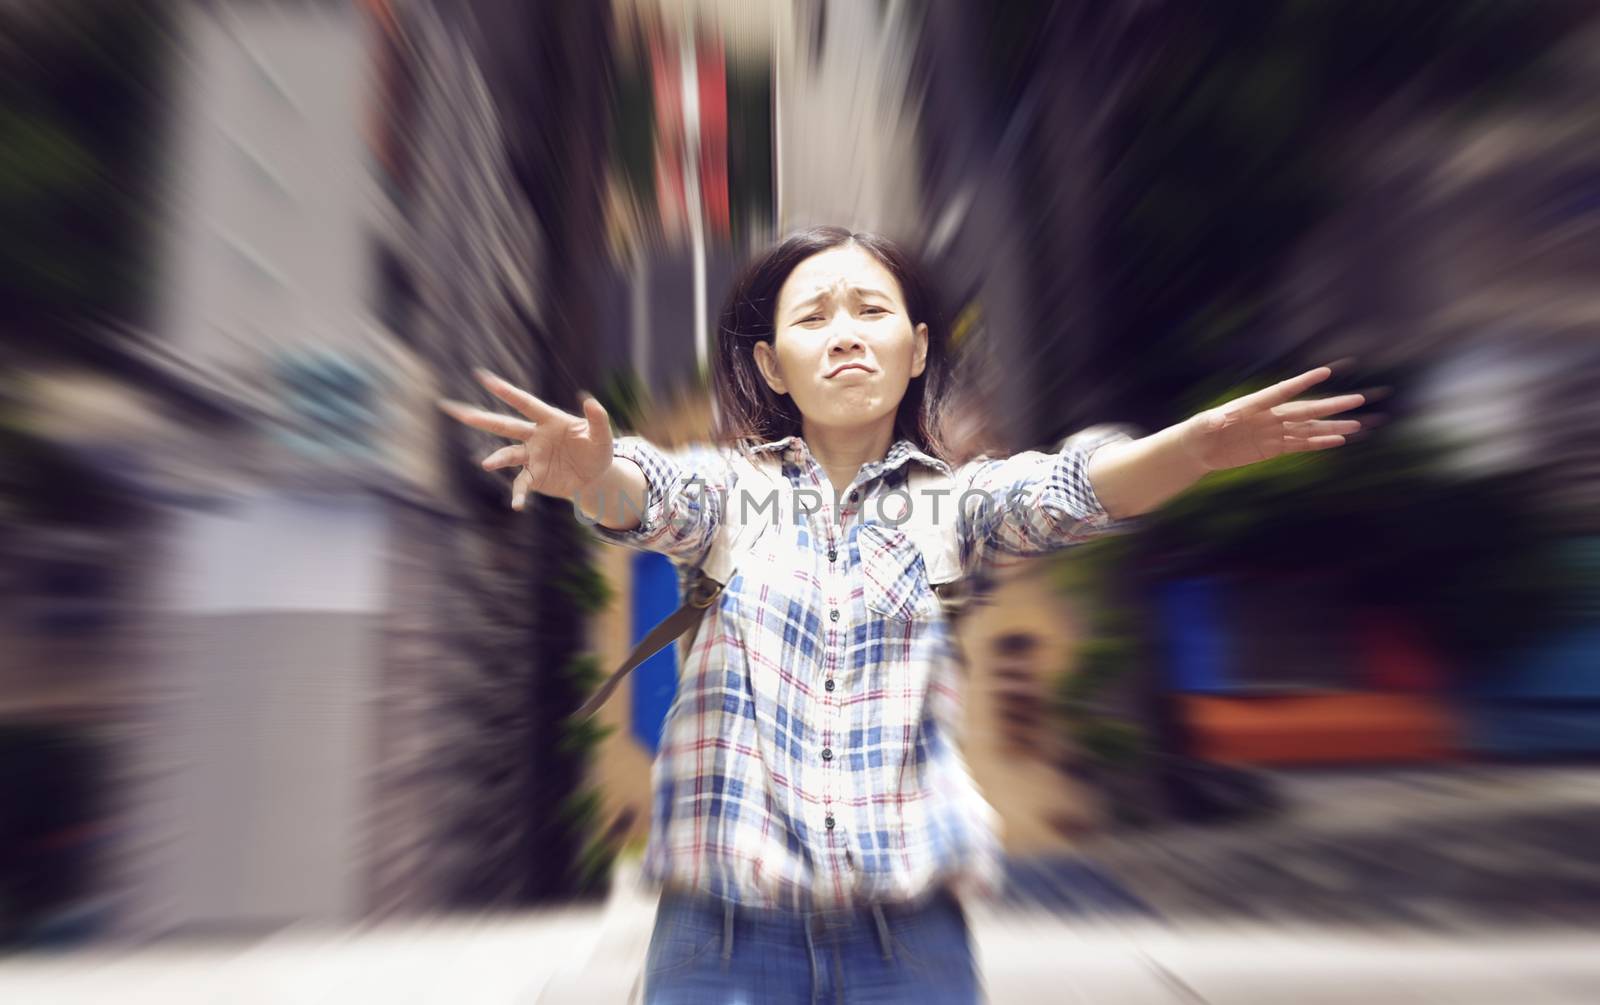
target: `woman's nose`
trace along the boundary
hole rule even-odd
[[[839,328],[830,337],[828,349],[830,355],[838,355],[849,352],[860,350],[864,344],[863,340],[847,325]]]

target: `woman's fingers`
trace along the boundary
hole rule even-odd
[[[1329,398],[1279,404],[1272,409],[1273,415],[1280,419],[1294,421],[1318,419],[1364,405],[1366,399],[1361,393],[1352,393]]]
[[[1284,424],[1284,431],[1288,436],[1302,438],[1320,435],[1350,435],[1363,429],[1363,423],[1359,420],[1342,420],[1291,421]]]
[[[533,478],[527,468],[523,468],[514,479],[512,487],[512,498],[511,505],[514,510],[520,511],[525,507],[527,496],[533,485]]]
[[[1232,407],[1250,410],[1271,407],[1289,401],[1313,386],[1329,378],[1333,372],[1331,367],[1321,366],[1238,399],[1232,403]]]
[[[530,393],[514,385],[483,368],[475,368],[474,373],[487,390],[529,418],[537,422],[546,422],[569,416],[539,399]]]
[[[482,410],[458,401],[441,398],[438,403],[440,408],[452,417],[465,424],[493,434],[524,441],[532,437],[536,428],[535,423]]]
[[[514,444],[499,449],[491,454],[482,461],[482,467],[487,470],[492,470],[525,465],[528,461],[528,454],[526,446],[522,444]]]
[[[1347,440],[1343,435],[1320,435],[1309,437],[1284,437],[1285,452],[1302,452],[1327,449],[1344,445]]]
[[[590,396],[583,400],[582,409],[588,422],[590,436],[597,439],[603,434],[609,438],[610,432],[609,417],[604,407],[597,398]]]

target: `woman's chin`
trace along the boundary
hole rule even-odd
[[[876,396],[863,395],[858,398],[852,395],[838,395],[829,405],[808,416],[812,425],[835,429],[844,429],[872,425],[893,410],[882,406],[883,404]]]

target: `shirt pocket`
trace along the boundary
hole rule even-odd
[[[810,544],[803,531],[788,527],[769,527],[739,561],[737,573],[726,589],[739,616],[745,641],[782,666],[792,661],[808,659],[821,652],[823,626],[820,587],[813,564]]]
[[[869,523],[860,528],[857,536],[865,606],[872,612],[894,621],[910,621],[931,616],[937,607],[937,597],[930,583],[923,555],[913,540],[900,529]]]

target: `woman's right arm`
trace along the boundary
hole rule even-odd
[[[725,455],[715,447],[700,445],[665,450],[638,436],[623,436],[616,439],[614,464],[574,501],[583,519],[600,539],[638,549],[659,552],[679,563],[692,566],[702,561],[721,526],[732,477]]]
[[[573,501],[581,515],[589,522],[606,529],[616,531],[630,531],[640,527],[647,505],[648,482],[640,464],[628,458],[615,456],[606,472],[589,485],[581,489]]]
[[[703,558],[720,524],[723,501],[731,487],[728,463],[720,451],[707,446],[663,451],[637,435],[613,439],[606,411],[594,397],[584,399],[582,416],[573,416],[484,370],[477,375],[487,390],[520,412],[520,419],[445,399],[438,405],[461,423],[517,442],[493,452],[481,462],[486,469],[521,467],[512,487],[512,507],[521,511],[530,491],[572,501],[579,516],[603,539],[635,548],[661,552],[680,562],[695,564]]]

